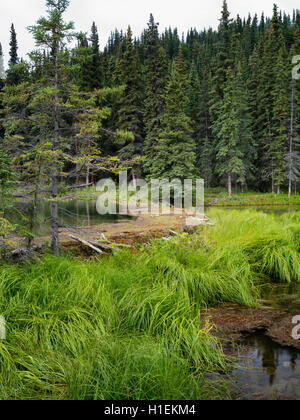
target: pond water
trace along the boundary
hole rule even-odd
[[[59,202],[59,223],[61,226],[65,225],[81,227],[89,227],[95,225],[106,223],[117,223],[121,221],[132,219],[130,216],[110,215],[101,215],[97,212],[96,205],[96,200],[72,200]],[[51,230],[51,203],[44,201],[40,201],[38,205],[37,216],[37,221],[34,230],[34,234],[38,236],[45,236],[50,234]],[[289,212],[300,211],[300,207],[253,207],[254,209],[268,213],[274,213],[278,215]],[[17,208],[26,214],[28,214],[30,210],[30,204],[26,202],[20,202],[15,203]],[[233,207],[228,207],[219,209],[221,210],[225,209],[229,211],[238,210],[244,210],[249,209],[244,207],[239,208]],[[212,210],[215,212],[219,208],[214,207],[212,208],[207,208],[205,213],[209,216]],[[11,220],[17,222],[17,216],[13,217],[12,215]]]
[[[121,221],[132,219],[130,216],[110,215],[101,215],[97,212],[96,205],[96,200],[74,200],[70,201],[63,201],[58,203],[59,211],[59,226],[89,227],[94,225],[106,223],[117,223]],[[37,210],[37,220],[34,229],[34,234],[38,236],[45,236],[51,234],[51,203],[44,201],[40,201]],[[30,211],[30,204],[28,203],[17,202],[16,207],[27,215]]]
[[[300,400],[300,351],[296,349],[280,345],[265,335],[263,331],[261,331],[245,336],[241,343],[247,350],[242,352],[237,361],[237,365],[233,370],[230,375],[240,390],[242,398],[249,399],[285,399]],[[285,310],[292,313],[300,313],[300,284],[287,286],[283,285],[274,286],[268,285],[262,291],[262,295],[265,305]]]
[[[231,372],[231,376],[238,386],[243,399],[295,399],[300,400],[300,351],[287,347],[282,346],[276,343],[261,332],[248,336],[242,343],[250,347],[245,355],[239,357],[238,362],[238,366]]]

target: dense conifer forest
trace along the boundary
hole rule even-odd
[[[203,177],[207,187],[228,186],[229,194],[232,188],[279,192],[283,188],[294,192],[297,188],[300,167],[299,142],[300,107],[300,82],[291,78],[293,56],[300,55],[300,12],[295,10],[292,16],[280,11],[275,4],[272,17],[252,15],[245,19],[231,16],[225,0],[220,16],[219,30],[192,28],[184,35],[178,34],[177,28],[162,30],[156,22],[159,16],[151,16],[147,26],[140,36],[134,38],[129,25],[127,33],[114,30],[106,44],[95,22],[91,25],[91,33],[76,33],[73,24],[63,22],[63,13],[68,6],[68,1],[48,1],[48,18],[42,18],[30,29],[38,48],[30,53],[28,59],[18,57],[17,29],[12,23],[8,68],[5,74],[2,68],[1,93],[1,162],[9,157],[18,180],[35,184],[40,179],[57,178],[53,190],[57,190],[60,181],[71,183],[93,183],[107,171],[125,167],[131,171],[133,177],[142,175],[148,178],[180,178]],[[9,54],[1,48],[0,55]]]

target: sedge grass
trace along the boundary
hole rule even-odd
[[[287,282],[298,281],[300,277],[300,217],[294,214],[277,217],[252,211],[238,212],[215,211],[216,227],[200,228],[199,235],[174,237],[170,242],[154,241],[150,247],[137,254],[125,250],[113,257],[84,262],[71,256],[57,257],[49,255],[30,263],[15,265],[2,262],[0,266],[0,313],[7,320],[7,340],[0,342],[0,399],[186,399],[227,398],[228,394],[223,386],[215,386],[204,380],[206,372],[227,370],[227,361],[218,342],[211,334],[210,326],[201,317],[201,308],[231,302],[252,306],[257,303],[257,286],[261,280]]]

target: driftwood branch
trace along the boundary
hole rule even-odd
[[[100,254],[103,254],[103,251],[93,245],[85,240],[82,239],[78,237],[72,236],[74,235],[69,235],[71,239],[72,239],[90,248],[96,252]]]
[[[92,186],[94,184],[90,183],[88,184],[83,184],[79,185],[71,186],[68,187],[69,190],[75,189],[79,189],[84,188],[88,186]]]
[[[88,243],[92,244],[94,246],[101,248],[105,250],[108,250],[113,252],[117,251],[117,249],[113,247],[103,243],[92,241],[89,240]]]

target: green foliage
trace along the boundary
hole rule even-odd
[[[269,155],[271,156],[274,167],[273,175],[275,184],[279,189],[283,184],[286,177],[286,167],[284,157],[287,149],[288,139],[288,131],[287,124],[289,113],[288,88],[288,82],[286,61],[285,59],[286,53],[283,47],[281,48],[278,57],[275,68],[276,74],[275,85],[273,93],[274,97],[273,102],[273,117],[271,131],[273,136],[273,140],[269,146]]]
[[[146,34],[145,74],[146,78],[146,95],[144,115],[146,136],[144,148],[145,158],[144,171],[151,176],[152,171],[151,168],[156,156],[156,145],[162,125],[162,117],[165,107],[165,89],[167,81],[168,64],[165,51],[160,44],[158,29],[158,24],[155,23],[153,15],[151,15]]]
[[[6,209],[10,207],[11,203],[12,195],[12,189],[16,182],[16,175],[12,168],[11,162],[7,154],[0,149],[0,213],[3,213]]]
[[[118,129],[133,133],[132,134],[132,138],[123,142],[122,147],[118,153],[121,159],[126,161],[127,160],[139,158],[143,152],[143,139],[144,135],[143,120],[143,110],[142,105],[144,97],[143,93],[142,74],[141,64],[138,56],[133,44],[131,27],[129,27],[127,32],[126,41],[126,49],[119,63],[119,71],[118,80],[125,88],[119,102],[119,106],[117,124]]]
[[[178,64],[173,63],[169,80],[166,88],[165,109],[161,123],[161,129],[158,134],[158,138],[155,147],[155,159],[151,165],[151,170],[149,178],[158,179],[167,179],[171,180],[177,178],[182,179],[190,179],[194,177],[196,173],[195,167],[196,157],[196,144],[192,137],[191,120],[186,114],[186,111],[188,99],[185,93],[185,80],[183,75],[178,69]]]
[[[265,282],[285,282],[300,281],[299,253],[300,249],[299,215],[291,213],[280,217],[253,211],[237,211],[229,212],[217,210],[209,215],[217,221],[215,227],[201,227],[198,234],[174,237],[170,242],[155,241],[142,253],[123,251],[112,257],[85,262],[69,257],[45,256],[38,260],[21,265],[1,263],[0,278],[0,312],[7,320],[7,340],[0,342],[0,399],[79,399],[83,400],[120,399],[191,399],[226,398],[227,392],[220,386],[212,390],[209,379],[205,381],[205,373],[217,369],[225,372],[228,366],[217,340],[211,336],[211,325],[201,317],[201,308],[225,302],[232,302],[252,306],[256,304],[258,295],[257,286]]]
[[[75,33],[73,22],[64,22],[64,14],[70,2],[66,0],[46,0],[47,15],[28,28],[35,40],[37,49],[29,54],[28,63],[19,59],[15,27],[11,26],[10,60],[7,72],[3,70],[3,52],[0,44],[0,136],[3,147],[20,179],[38,189],[42,178],[45,185],[54,182],[53,194],[55,198],[64,184],[87,182],[93,184],[109,172],[114,173],[121,167],[131,170],[131,177],[164,178],[193,178],[201,176],[209,187],[232,185],[241,190],[249,188],[264,191],[270,190],[279,192],[289,186],[290,191],[297,191],[300,171],[299,145],[300,109],[299,80],[292,83],[290,74],[292,57],[299,54],[299,11],[295,11],[292,17],[274,7],[272,18],[252,16],[231,19],[228,4],[224,0],[218,30],[203,30],[191,29],[181,40],[176,29],[168,28],[160,35],[157,24],[152,14],[147,29],[138,37],[133,37],[130,27],[126,33],[115,29],[101,51],[97,25],[93,22],[90,33]],[[71,40],[77,40],[77,45],[68,46]]]
[[[239,182],[245,183],[245,166],[243,160],[244,156],[240,140],[240,128],[241,122],[239,118],[238,98],[236,88],[236,80],[231,70],[229,69],[227,83],[224,92],[224,98],[218,111],[218,117],[213,126],[213,131],[218,139],[217,150],[217,157],[216,155],[217,164],[216,169],[220,176],[226,175],[230,177],[237,174]]]
[[[209,335],[209,329],[201,321],[195,303],[199,300],[193,291],[197,289],[185,268],[171,249],[167,250],[168,256],[164,261],[157,257],[161,247],[160,243],[150,255],[133,256],[125,252],[113,260],[85,263],[69,258],[44,257],[40,262],[17,267],[5,265],[1,266],[0,311],[7,318],[8,336],[7,341],[1,343],[1,376],[0,398],[27,399],[48,397],[55,399],[198,399],[207,397],[203,382],[196,377],[204,375],[207,370],[226,367],[225,360],[215,339]],[[190,282],[190,294],[185,290],[186,282]],[[213,298],[212,292],[206,292]]]
[[[13,24],[12,23],[10,33],[11,35],[10,44],[10,56],[9,65],[10,67],[15,65],[18,64],[18,58],[17,49],[18,51],[17,39],[15,29]]]
[[[7,154],[0,149],[0,239],[5,238],[8,233],[15,230],[16,226],[13,226],[5,217],[5,213],[13,207],[12,198],[13,200],[12,193],[13,187],[15,186],[16,180],[16,174],[13,172],[10,160]]]
[[[217,243],[227,254],[227,250],[233,248],[239,253],[242,253],[244,259],[248,263],[253,274],[257,277],[257,281],[275,282],[277,281],[282,283],[299,282],[300,275],[299,252],[299,215],[296,213],[285,214],[281,216],[246,210],[241,212],[232,210],[229,214],[223,211],[211,212],[211,217],[215,216],[217,222],[218,228],[212,231],[209,237],[209,243]]]

